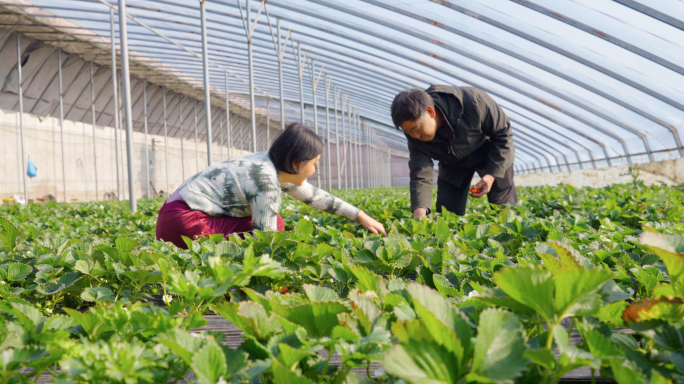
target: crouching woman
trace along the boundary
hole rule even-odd
[[[323,142],[314,132],[300,124],[290,124],[274,142],[269,150],[231,159],[209,166],[186,181],[170,196],[161,209],[158,218],[156,232],[157,239],[170,242],[181,248],[187,248],[182,236],[192,239],[213,234],[222,234],[226,237],[233,233],[248,232],[254,230],[284,230],[284,219],[278,214],[281,201],[281,191],[317,209],[353,220],[358,220],[369,232],[386,234],[384,227],[358,208],[310,184],[306,181],[315,171],[324,147]]]

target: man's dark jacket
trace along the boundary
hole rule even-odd
[[[510,121],[500,106],[485,92],[477,88],[440,85],[433,85],[425,91],[433,98],[436,108],[442,112],[447,124],[438,130],[434,139],[429,142],[420,141],[407,135],[410,158],[409,162],[412,209],[422,206],[432,207],[433,158],[439,161],[439,178],[459,187],[467,176],[471,174],[473,167],[481,175],[489,174],[497,178],[503,178],[506,170],[513,164],[514,152],[513,136]]]

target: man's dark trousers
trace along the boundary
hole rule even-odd
[[[456,186],[440,177],[438,180],[438,186],[436,206],[437,212],[441,212],[443,207],[450,212],[454,213],[461,216],[465,215],[466,206],[472,179],[475,172],[475,168],[464,169],[459,171],[468,173],[460,186]],[[503,178],[496,178],[487,196],[489,203],[498,205],[509,204],[514,204],[518,202],[517,194],[513,178],[514,174],[513,165],[507,169]]]

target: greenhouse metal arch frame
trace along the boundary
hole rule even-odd
[[[595,4],[588,1],[556,2],[549,0],[522,1],[447,0],[397,6],[381,0],[335,1],[326,0],[214,1],[191,3],[169,0],[133,1],[67,0],[56,3],[46,0],[13,0],[1,4],[10,8],[41,8],[99,35],[117,37],[113,15],[121,7],[132,14],[119,13],[119,32],[127,138],[132,132],[128,49],[133,60],[177,73],[177,80],[191,85],[212,103],[203,103],[208,162],[212,163],[213,122],[211,106],[222,100],[227,111],[229,94],[249,98],[253,149],[257,147],[256,121],[260,104],[279,101],[281,130],[286,121],[313,121],[316,131],[325,128],[327,142],[341,140],[329,122],[331,92],[343,92],[348,104],[346,124],[343,103],[333,103],[335,125],[340,112],[345,161],[344,178],[349,172],[359,188],[359,169],[348,168],[346,139],[357,157],[361,145],[386,161],[388,150],[405,151],[405,138],[389,121],[389,103],[400,89],[437,82],[476,86],[487,91],[507,110],[516,130],[517,172],[534,172],[545,167],[551,172],[579,168],[658,160],[684,155],[681,126],[684,120],[684,94],[680,93],[684,71],[677,63],[684,57],[681,42],[684,14],[671,2],[658,3],[659,10],[637,0]],[[331,169],[328,157],[327,182],[330,187]],[[230,141],[230,124],[226,121],[226,133]],[[341,186],[339,161],[337,179]]]

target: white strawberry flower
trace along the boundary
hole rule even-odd
[[[478,296],[480,294],[476,291],[474,290],[470,292],[469,291],[468,297],[471,298]]]
[[[167,294],[163,295],[163,300],[166,304],[170,304],[172,302],[173,298],[171,295],[165,295]]]

